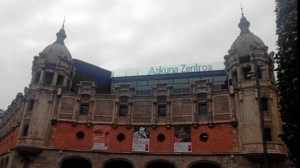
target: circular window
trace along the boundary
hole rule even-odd
[[[125,139],[125,135],[122,133],[121,133],[117,135],[117,139],[120,141],[123,141]]]
[[[84,132],[80,131],[76,133],[77,140],[78,139],[83,139],[85,135]]]
[[[202,133],[199,138],[201,138],[199,139],[203,142],[206,142],[208,139],[208,135],[206,133]]]
[[[160,134],[157,136],[157,140],[160,142],[161,142],[165,141],[165,135],[164,134]]]

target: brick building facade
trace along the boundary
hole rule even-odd
[[[269,165],[275,168],[287,167],[286,148],[278,136],[281,132],[281,126],[278,109],[278,99],[274,75],[274,64],[273,53],[267,53],[268,49],[260,38],[249,31],[249,22],[243,15],[239,24],[241,33],[233,43],[228,53],[225,57],[225,69],[221,70],[210,69],[200,70],[197,65],[183,73],[178,73],[175,68],[160,70],[151,69],[150,74],[146,75],[112,77],[111,72],[90,64],[72,58],[70,53],[64,44],[66,36],[63,26],[57,34],[57,40],[52,44],[46,47],[39,55],[34,57],[32,68],[32,79],[29,87],[24,89],[24,94],[18,93],[10,106],[1,114],[0,127],[0,168],[93,168],[152,168],[156,167],[173,168],[238,168],[263,167],[264,157],[262,135],[262,130],[265,136],[268,160]],[[264,128],[261,130],[259,106],[263,114]],[[258,87],[256,78],[260,83]]]

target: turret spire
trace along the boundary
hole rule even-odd
[[[250,33],[249,29],[250,23],[246,18],[244,15],[242,4],[241,3],[241,8],[242,16],[240,20],[240,23],[238,25],[241,30],[241,33],[240,34]]]
[[[57,39],[55,42],[55,43],[59,43],[64,45],[64,40],[67,36],[65,33],[64,27],[65,23],[65,19],[64,17],[62,28],[58,31],[60,32],[56,33]]]
[[[241,8],[242,16],[244,16],[242,4],[241,2]]]
[[[65,20],[65,16],[64,18],[62,28],[64,28]]]

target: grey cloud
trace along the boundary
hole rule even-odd
[[[223,61],[224,56],[239,33],[238,23],[241,16],[240,3],[235,0],[224,1],[220,0],[213,1],[209,0],[189,0],[185,1],[175,0],[161,0],[157,1],[151,0],[91,0],[87,1],[73,0],[64,0],[54,1],[48,0],[34,1],[13,0],[15,1],[0,1],[0,20],[2,24],[0,28],[0,60],[2,64],[0,71],[1,80],[0,85],[0,108],[5,109],[18,92],[23,92],[23,87],[28,86],[31,76],[31,65],[33,57],[43,50],[46,46],[54,42],[56,38],[55,34],[61,27],[64,16],[66,19],[65,28],[68,37],[65,42],[73,57],[96,65],[109,70],[124,68],[143,67],[155,65],[171,65],[175,64],[217,61]],[[274,51],[276,38],[275,31],[275,5],[273,0],[254,0],[243,2],[245,15],[251,23],[250,30],[261,38],[270,49]]]

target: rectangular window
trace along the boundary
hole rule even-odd
[[[38,83],[40,78],[41,72],[37,72],[35,75],[34,79],[34,83]]]
[[[167,98],[166,96],[158,96],[157,99],[157,105],[158,103],[157,109],[157,113],[158,117],[162,117],[166,116],[167,110],[166,108]]]
[[[25,125],[23,129],[22,136],[25,137],[28,135],[29,126],[27,125]]]
[[[48,72],[46,72],[44,78],[44,84],[51,84],[52,83],[53,75],[55,74]]]
[[[245,80],[251,80],[251,76],[252,77],[250,74],[251,70],[251,67],[245,67],[244,69],[243,67],[244,79]]]
[[[187,84],[188,82],[188,78],[183,78],[185,79],[174,79],[174,84]]]
[[[222,83],[223,81],[223,84],[226,80],[227,76],[217,76],[213,77],[213,84],[214,82],[218,82]]]
[[[189,78],[189,82],[190,84],[195,83],[195,82],[200,80],[200,78]]]
[[[159,83],[158,80],[150,80],[152,81],[148,81],[148,86],[153,86]]]
[[[120,96],[119,99],[120,103],[123,104],[127,104],[129,101],[129,97],[127,96]]]
[[[198,113],[200,116],[203,115],[208,115],[208,108],[206,103],[199,103],[198,106]]]
[[[207,93],[205,92],[201,92],[203,93],[198,93],[197,95],[198,101],[206,101],[207,99]]]
[[[247,56],[239,57],[240,64],[241,63],[251,62],[250,61],[250,56],[249,55]]]
[[[58,86],[62,86],[64,81],[64,76],[60,75],[57,76],[57,81],[56,85]]]
[[[126,105],[120,105],[119,112],[119,116],[127,116],[128,112],[128,106]]]
[[[166,105],[158,105],[158,116],[161,117],[165,117],[166,115],[166,110],[167,112]]]
[[[80,108],[80,115],[88,115],[89,109],[89,103],[81,103]]]
[[[137,89],[139,90],[135,90],[136,95],[151,95],[152,94],[152,90],[148,89]]]
[[[81,100],[82,102],[86,102],[90,101],[90,94],[81,94]]]
[[[30,111],[32,111],[34,106],[34,100],[29,100],[28,109]]]
[[[238,79],[237,76],[237,72],[235,72],[237,71],[233,72],[232,77],[232,84],[236,84]]]
[[[145,81],[138,81],[137,84],[137,86],[147,86],[147,83],[149,82]]]
[[[271,128],[264,128],[265,138],[266,141],[272,141],[272,139]]]
[[[268,109],[268,98],[264,97],[261,98],[262,111],[266,111],[267,113]]]
[[[266,69],[262,66],[260,67],[258,67],[258,69],[257,74],[259,79],[262,79],[263,75],[263,71],[265,71],[262,69]]]
[[[159,80],[159,83],[164,83],[173,84],[173,80],[171,79],[169,80]]]

